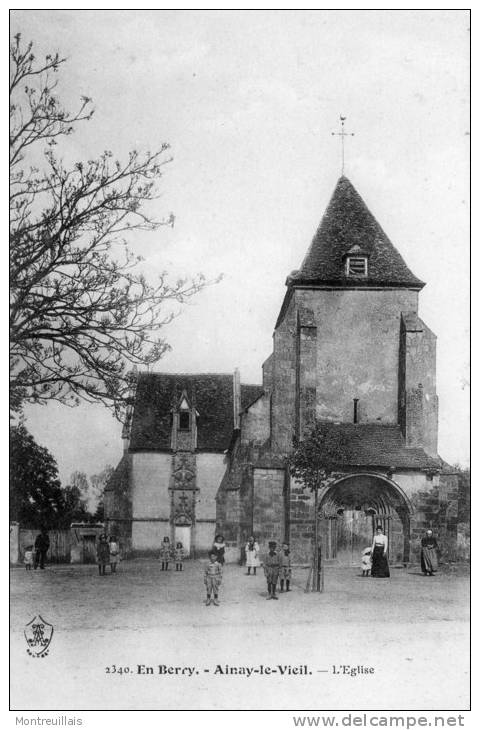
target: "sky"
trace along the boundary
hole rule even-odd
[[[164,170],[160,197],[153,212],[158,216],[175,215],[175,228],[135,235],[130,246],[143,257],[151,280],[164,269],[176,277],[201,272],[212,279],[223,273],[223,281],[207,288],[184,306],[163,334],[173,348],[154,369],[169,372],[231,372],[238,366],[243,382],[261,383],[261,365],[271,352],[273,327],[285,292],[285,277],[300,265],[342,170],[338,117],[345,114],[347,131],[345,172],[415,275],[428,284],[420,294],[419,314],[437,335],[437,389],[439,397],[439,454],[450,463],[469,463],[469,16],[467,10],[297,10],[293,11],[229,10],[17,10],[11,12],[11,31],[33,40],[38,55],[58,51],[69,59],[61,71],[58,92],[65,106],[73,110],[82,94],[94,98],[95,114],[91,121],[82,123],[61,148],[67,161],[90,159],[107,149],[124,158],[130,149],[156,150],[164,140],[170,144],[173,160]],[[92,475],[121,458],[121,426],[103,407],[87,405],[72,409],[54,403],[26,408],[27,425],[39,443],[48,447],[56,458],[63,483],[75,469]]]

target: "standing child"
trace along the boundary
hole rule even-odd
[[[226,546],[223,535],[219,534],[215,536],[215,538],[211,552],[215,553],[217,557],[217,561],[223,566],[225,562],[225,552]]]
[[[111,572],[115,574],[117,565],[120,559],[120,552],[119,545],[114,536],[111,536],[109,541],[110,561]]]
[[[176,571],[182,571],[183,569],[184,551],[182,543],[180,541],[176,543],[175,552],[174,556],[175,558]]]
[[[222,565],[218,562],[216,553],[212,552],[209,557],[210,561],[205,568],[204,579],[207,594],[206,605],[210,605],[212,592],[213,592],[213,603],[215,606],[219,606],[218,598],[218,594],[222,579]]]
[[[164,536],[162,544],[160,549],[161,569],[162,571],[167,570],[168,572],[168,564],[172,557],[172,551],[169,536]]]
[[[284,592],[284,583],[286,583],[286,591],[289,592],[290,591],[291,569],[291,559],[289,547],[288,543],[283,543],[281,552],[280,557],[280,592]]]
[[[264,570],[267,581],[268,595],[267,599],[273,599],[278,600],[276,593],[276,588],[278,580],[280,567],[280,558],[276,551],[277,542],[273,541],[268,542],[269,551],[264,560]]]
[[[103,532],[99,537],[99,541],[97,547],[97,561],[98,565],[99,575],[106,575],[106,566],[110,561],[110,551],[108,542],[107,537]]]
[[[260,549],[258,544],[254,537],[255,536],[250,536],[246,544],[245,549],[246,557],[247,575],[251,575],[251,571],[253,568],[253,575],[256,575],[257,567],[261,566],[259,558]]]
[[[24,557],[24,561],[26,570],[31,570],[33,566],[34,558],[33,545],[30,545],[26,547]]]
[[[363,550],[362,555],[361,565],[362,569],[362,577],[366,577],[370,576],[370,573],[372,565],[371,551],[371,547],[368,547]]]

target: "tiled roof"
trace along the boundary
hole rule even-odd
[[[435,459],[427,455],[422,448],[407,448],[400,427],[396,425],[358,424],[341,423],[337,424],[325,422],[325,426],[343,433],[346,437],[348,458],[346,464],[348,466],[376,466],[402,468],[435,469],[441,469],[441,463],[439,459]]]
[[[411,272],[402,258],[349,180],[343,176],[339,180],[332,197],[299,271],[293,272],[287,280],[287,284],[317,284],[361,287],[378,286],[405,286],[422,288],[424,284]],[[368,258],[368,277],[346,277],[345,272],[345,256],[354,247],[352,254],[366,254]]]
[[[225,451],[228,447],[233,427],[233,374],[193,374],[145,373],[138,376],[130,439],[130,451],[141,450],[163,451],[171,449],[171,411],[173,402],[185,391],[191,403],[195,398],[195,407],[199,414],[197,425],[197,449],[209,451]],[[245,408],[263,392],[262,386],[241,384],[241,407]]]

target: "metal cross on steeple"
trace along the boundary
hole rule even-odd
[[[345,160],[344,152],[345,142],[345,136],[354,136],[354,133],[349,133],[345,132],[344,125],[346,117],[340,115],[341,128],[341,132],[331,132],[332,136],[340,136],[342,144],[342,175],[344,174]]]

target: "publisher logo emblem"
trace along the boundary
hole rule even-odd
[[[42,618],[40,615],[36,615],[25,627],[24,634],[27,644],[27,651],[32,657],[39,658],[44,658],[48,653],[48,648],[51,642],[53,634],[53,626]]]

